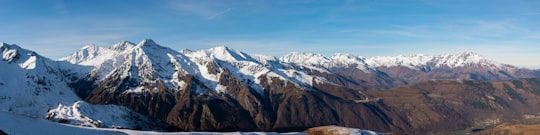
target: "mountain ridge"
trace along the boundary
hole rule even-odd
[[[337,58],[345,56],[350,57],[354,57],[361,60],[366,61],[375,61],[383,59],[393,59],[398,63],[405,63],[403,59],[411,61],[411,59],[418,57],[435,58],[439,59],[448,58],[455,59],[457,60],[452,60],[448,63],[441,62],[437,65],[439,66],[443,63],[449,66],[453,67],[462,66],[461,61],[462,59],[466,63],[472,63],[485,62],[500,65],[502,64],[489,59],[481,55],[471,51],[463,51],[455,54],[451,54],[447,53],[435,55],[414,54],[390,56],[382,56],[364,57],[360,55],[356,55],[344,53],[337,53],[333,55],[329,56],[325,56],[321,54],[314,53],[300,52],[292,52],[285,55],[279,57],[270,55],[252,54],[248,55],[254,55],[272,57],[276,57],[282,60],[279,60],[288,63],[293,63],[298,64],[302,63],[307,65],[317,63],[317,62],[312,63],[299,61],[297,60],[304,59],[314,59],[320,61],[317,65],[321,65],[332,60],[342,60]],[[104,47],[107,48],[115,48],[118,50],[124,50],[126,49],[124,44],[128,44],[132,46],[140,46],[145,45],[145,42],[149,41],[151,45],[156,45],[161,48],[166,48],[170,49],[169,47],[161,46],[151,39],[146,39],[137,44],[127,41],[122,41],[112,46]],[[217,51],[234,51],[228,54],[248,54],[237,50],[233,49],[229,47],[221,45],[205,49],[198,50],[196,51],[206,50],[211,52],[212,50]],[[392,66],[401,65],[399,64],[383,64],[375,62],[368,62],[371,67]],[[193,52],[192,50],[186,49],[181,49],[178,53],[183,51]],[[475,59],[472,61],[468,61],[465,59],[471,59],[463,57],[472,57]],[[61,61],[66,60],[67,56],[59,59],[57,59]],[[100,46],[92,45],[88,45],[81,48],[85,49],[87,46],[91,46],[102,47]],[[420,60],[412,62],[421,63],[427,63]],[[393,60],[389,60],[385,62],[392,61]],[[457,63],[455,64],[449,64],[451,63]],[[415,65],[414,63],[409,65]]]
[[[125,114],[119,114],[103,113],[109,115],[114,116],[117,118],[107,117],[107,118],[85,113],[79,114],[75,113],[79,117],[74,117],[67,119],[61,115],[47,115],[56,109],[69,106],[85,103],[78,95],[78,91],[76,91],[71,83],[78,78],[72,78],[71,74],[81,75],[87,73],[73,73],[76,72],[85,71],[86,67],[76,65],[72,65],[64,62],[50,60],[32,51],[22,48],[17,45],[1,44],[0,51],[2,55],[0,75],[0,110],[19,115],[35,118],[47,119],[58,122],[62,121],[64,122],[73,121],[73,124],[88,125],[99,125],[96,127],[109,127],[132,128],[139,127],[143,129],[153,129],[156,127],[149,127],[144,125],[158,125],[159,122],[147,120],[143,122],[134,122],[139,120],[150,119],[144,116],[138,115],[132,110],[114,105],[104,106],[97,106],[86,103],[84,108],[80,108],[76,107],[79,111],[84,112],[109,109],[109,111],[120,111]],[[74,114],[74,111],[58,112],[58,114]],[[133,118],[127,114],[135,116],[142,116],[139,118]]]
[[[251,54],[223,46],[200,50],[184,50],[178,51],[162,46],[150,39],[146,39],[136,44],[128,41],[121,41],[108,47],[92,46],[85,46],[71,55],[56,61],[47,60],[58,67],[50,68],[59,74],[47,78],[40,82],[53,81],[66,86],[61,90],[76,94],[71,101],[60,104],[54,103],[45,107],[52,110],[43,110],[35,115],[47,113],[51,114],[50,120],[61,121],[66,118],[72,119],[81,114],[73,114],[79,105],[90,106],[81,108],[119,108],[117,107],[92,107],[93,104],[122,106],[129,109],[118,109],[129,112],[117,114],[128,114],[132,111],[163,122],[173,131],[300,131],[314,126],[329,125],[349,126],[380,131],[410,132],[415,130],[428,131],[424,126],[439,119],[417,122],[409,119],[409,112],[403,113],[398,102],[379,98],[389,96],[395,91],[403,91],[399,88],[426,84],[426,81],[437,81],[436,85],[449,81],[460,81],[468,83],[451,83],[456,86],[481,91],[494,87],[489,84],[478,83],[478,88],[466,85],[473,81],[510,81],[522,78],[531,78],[540,77],[540,71],[519,68],[494,62],[472,52],[432,56],[418,55],[368,58],[347,54],[337,54],[330,57],[311,53],[294,53],[280,57]],[[3,59],[0,63],[14,69],[7,71],[29,71],[27,64],[10,64],[9,61],[16,61],[17,57],[35,57],[30,53],[24,56],[9,50],[6,43],[1,45]],[[448,110],[466,108],[470,105],[498,103],[491,108],[508,108],[500,99],[486,98],[478,101],[467,98],[461,99],[473,102],[467,106],[451,104],[442,108]],[[516,89],[527,89],[527,92],[517,90],[520,94],[529,93],[535,87],[535,80],[519,80],[527,85],[509,85],[509,92]],[[432,116],[444,115],[448,112],[439,112],[439,106],[423,108]],[[448,127],[454,129],[472,125],[465,120]],[[96,125],[75,119],[68,122],[86,125]],[[456,118],[470,114],[451,113],[449,118]],[[521,105],[525,103],[504,100],[504,102]],[[516,94],[498,94],[500,98]],[[1,76],[0,83],[9,78]],[[113,126],[109,122],[98,125]],[[97,116],[85,115],[85,117],[101,117]],[[449,126],[440,122],[440,126]],[[443,130],[439,126],[433,129]],[[423,101],[431,101],[430,97]],[[3,83],[0,87],[7,88]],[[10,85],[9,89],[17,88]]]

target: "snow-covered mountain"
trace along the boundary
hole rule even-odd
[[[42,117],[46,114],[48,109],[54,108],[59,104],[70,104],[80,99],[78,98],[65,81],[66,79],[59,67],[59,63],[56,62],[43,57],[32,51],[21,48],[16,45],[11,45],[4,43],[0,43],[0,52],[2,56],[2,61],[0,61],[0,67],[3,67],[0,71],[0,108],[4,111],[8,111],[23,115],[34,117]]]
[[[473,52],[464,52],[456,54],[450,54],[436,55],[432,56],[419,54],[414,55],[384,56],[380,56],[367,58],[360,56],[345,54],[338,54],[328,57],[318,54],[293,52],[279,58],[280,62],[295,65],[297,68],[308,69],[306,74],[324,77],[334,83],[357,89],[388,89],[400,85],[419,82],[419,81],[433,79],[454,79],[477,80],[505,80],[517,78],[523,78],[538,77],[538,71],[523,69],[493,61]]]
[[[11,45],[4,43],[0,43],[0,52],[2,56],[0,75],[0,110],[20,115],[36,118],[59,119],[66,121],[80,121],[73,123],[89,126],[93,123],[92,126],[101,127],[110,127],[133,128],[137,127],[149,129],[146,125],[158,122],[150,122],[147,120],[138,124],[122,124],[125,123],[133,123],[140,120],[149,119],[144,116],[139,116],[130,109],[120,107],[115,105],[105,106],[97,106],[85,103],[74,92],[70,83],[69,73],[65,69],[83,69],[86,67],[80,67],[62,62],[53,61],[38,54],[32,51],[24,49],[16,45]],[[94,111],[101,111],[103,115],[117,116],[117,118],[111,119],[97,116],[91,113],[78,113],[81,112],[91,112]],[[75,110],[61,109],[72,105]],[[65,115],[77,115],[69,118],[64,118]],[[78,108],[82,104],[83,108]]]
[[[319,67],[327,69],[345,67],[353,67],[367,71],[370,69],[375,69],[385,67],[406,67],[411,69],[422,70],[438,68],[454,68],[470,66],[479,66],[490,69],[497,70],[504,70],[511,69],[516,67],[495,62],[473,52],[464,52],[457,54],[447,54],[431,56],[420,54],[404,56],[405,55],[393,56],[378,56],[369,58],[365,58],[361,56],[346,54],[336,54],[330,57],[327,57],[320,54],[293,52],[279,58],[281,62],[313,67]]]
[[[35,118],[31,118],[7,112],[0,111],[0,121],[2,121],[0,124],[0,133],[26,135],[43,134],[66,135],[71,135],[75,134],[80,135],[94,135],[98,134],[117,135],[127,135],[125,134],[134,135],[282,135],[280,134],[289,135],[306,135],[305,133],[299,132],[282,133],[272,132],[204,132],[168,132],[146,131],[123,129],[100,128],[88,127],[84,127],[57,123],[41,119]],[[366,135],[374,135],[381,134],[371,131],[367,130],[355,129],[349,129],[352,131],[371,133]]]
[[[251,55],[223,46],[214,47],[206,50],[192,51],[185,50],[181,53],[165,47],[156,44],[153,40],[148,39],[136,44],[125,41],[120,42],[110,47],[87,46],[70,56],[60,59],[62,61],[66,61],[76,65],[94,66],[90,73],[90,77],[96,77],[98,81],[102,81],[108,78],[123,78],[130,77],[133,86],[126,89],[132,92],[139,92],[144,89],[140,83],[148,83],[157,80],[161,81],[168,89],[182,89],[186,83],[177,78],[187,75],[191,75],[203,82],[204,85],[215,92],[224,92],[224,87],[218,83],[222,72],[227,71],[236,78],[253,81],[249,86],[262,93],[262,87],[258,78],[264,75],[271,77],[278,77],[293,82],[298,85],[310,86],[313,80],[324,81],[324,79],[314,76],[308,75],[300,71],[293,69],[287,64],[278,61],[275,57],[259,55]]]
[[[519,78],[540,77],[540,71],[522,69],[492,61],[475,53],[468,52],[430,56],[422,55],[365,58],[361,56],[346,54],[336,54],[329,57],[318,54],[294,52],[281,57],[249,54],[223,46],[200,50],[185,50],[177,51],[160,45],[148,38],[136,44],[128,41],[123,41],[108,47],[89,45],[68,56],[56,61],[45,58],[31,51],[23,49],[15,45],[1,44],[2,60],[0,64],[0,109],[22,115],[47,119],[58,122],[87,126],[149,129],[161,125],[159,121],[163,121],[173,131],[235,131],[239,130],[248,131],[294,131],[320,125],[341,125],[380,130],[405,130],[392,124],[408,122],[383,104],[379,104],[380,100],[370,94],[365,90],[384,90],[407,84],[436,79],[491,80],[505,80]]]
[[[366,58],[359,56],[347,54],[338,54],[328,57],[319,54],[294,52],[278,58],[270,56],[248,54],[223,46],[198,51],[184,50],[180,52],[159,45],[152,40],[148,39],[136,44],[127,41],[123,41],[109,47],[87,46],[70,56],[60,59],[76,65],[81,65],[93,67],[90,72],[90,77],[102,81],[115,75],[121,78],[130,77],[132,85],[137,86],[142,82],[147,82],[159,78],[168,89],[181,89],[186,82],[178,81],[179,76],[189,74],[202,81],[208,88],[222,93],[224,87],[218,85],[220,73],[225,70],[230,71],[235,78],[253,81],[249,86],[261,92],[262,88],[258,78],[263,75],[270,77],[278,77],[298,85],[311,86],[313,81],[320,81],[340,84],[341,81],[327,79],[332,78],[347,78],[356,83],[370,80],[366,78],[359,80],[348,77],[348,75],[361,73],[372,78],[377,78],[372,76],[388,75],[388,77],[374,80],[380,82],[394,82],[390,84],[379,84],[388,86],[374,88],[390,88],[400,84],[404,81],[411,83],[407,78],[415,78],[419,81],[429,79],[465,79],[498,80],[533,77],[535,75],[520,74],[523,70],[510,65],[498,63],[472,52],[465,52],[457,54],[448,54],[432,56],[419,54],[406,56],[402,55],[396,56],[385,56]],[[415,72],[416,76],[409,76],[393,75],[394,70]],[[450,75],[436,76],[430,74],[437,74],[441,72],[450,72]],[[142,88],[130,87],[129,91],[140,91]]]
[[[457,54],[448,54],[432,56],[423,55],[421,54],[405,56],[402,55],[394,57],[373,57],[366,60],[368,65],[370,65],[373,67],[394,67],[399,66],[408,67],[414,69],[422,70],[426,70],[438,68],[455,68],[471,66],[477,66],[491,70],[506,70],[511,69],[516,67],[508,65],[495,62],[473,52],[464,52]]]
[[[280,62],[276,57],[257,55],[251,55],[222,46],[211,48],[206,50],[192,51],[186,50],[179,52],[159,45],[148,39],[136,44],[125,41],[116,44],[110,47],[87,46],[70,56],[60,59],[75,65],[91,66],[86,75],[74,77],[93,82],[92,89],[84,89],[74,88],[83,98],[92,103],[105,104],[118,104],[130,107],[141,113],[173,123],[185,130],[224,130],[219,127],[202,128],[182,120],[176,123],[179,119],[177,114],[171,113],[171,109],[178,108],[191,110],[189,106],[200,106],[189,101],[184,101],[189,104],[188,108],[183,104],[179,104],[180,100],[188,100],[192,98],[216,98],[220,102],[228,102],[236,106],[241,106],[240,110],[251,108],[252,112],[246,116],[237,117],[263,117],[267,112],[262,110],[266,103],[269,89],[289,89],[293,88],[301,91],[318,89],[315,85],[324,84],[333,87],[341,87],[330,82],[322,77],[307,74],[294,68],[289,64]],[[258,125],[244,118],[236,118],[243,121],[246,130],[253,130],[254,126],[266,126],[265,129],[271,129],[270,125]],[[355,94],[350,96],[360,99],[366,96],[357,91],[348,91]],[[272,88],[277,82],[290,85],[279,86]],[[231,106],[221,106],[226,109],[236,108]],[[214,107],[208,111],[221,108]],[[266,115],[264,119],[271,121]],[[245,101],[239,103],[239,98]],[[206,118],[214,122],[213,118]],[[222,120],[227,123],[230,120]],[[222,125],[224,127],[233,125]]]

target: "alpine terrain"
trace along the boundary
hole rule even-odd
[[[93,127],[167,131],[254,131],[299,132],[315,126],[335,125],[384,132],[392,132],[413,134],[447,132],[539,117],[540,109],[540,70],[526,69],[495,62],[473,52],[430,56],[421,54],[364,58],[356,55],[338,54],[329,57],[318,54],[294,52],[281,57],[249,54],[223,46],[202,50],[175,50],[160,45],[149,38],[136,44],[128,41],[122,41],[106,47],[92,45],[86,46],[69,56],[56,60],[51,60],[16,45],[1,43],[0,50],[2,58],[0,62],[0,110],[12,114],[62,123]]]

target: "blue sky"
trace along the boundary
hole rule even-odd
[[[208,48],[219,45],[223,45],[249,53],[253,53],[280,56],[293,51],[319,53],[329,56],[335,53],[349,53],[368,57],[382,55],[456,53],[462,51],[473,51],[499,62],[525,67],[540,68],[540,1],[536,0],[525,1],[521,0],[357,0],[248,0],[244,1],[228,0],[140,0],[0,0],[0,41],[12,44],[17,44],[54,59],[66,56],[85,45],[92,44],[107,46],[123,40],[131,41],[136,43],[143,39],[150,38],[162,45],[178,50],[187,48],[194,50]]]

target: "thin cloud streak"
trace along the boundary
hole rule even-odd
[[[229,8],[225,10],[226,11],[215,13],[215,14],[208,17],[207,19],[212,20],[221,16],[222,16],[231,11],[232,8]]]
[[[352,30],[348,29],[344,30],[337,30],[338,33],[352,34],[360,36],[371,37],[402,37],[418,39],[418,41],[440,40],[443,39],[447,40],[454,39],[452,40],[458,39],[471,41],[472,40],[480,41],[493,40],[493,38],[497,38],[504,39],[508,38],[531,37],[531,35],[537,35],[538,31],[523,28],[527,26],[520,26],[518,22],[507,20],[498,20],[494,21],[484,20],[463,20],[459,21],[436,23],[416,25],[396,25],[392,27],[380,29],[360,29]]]

